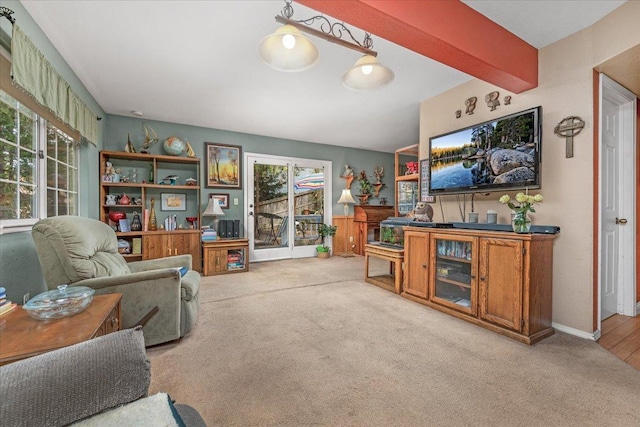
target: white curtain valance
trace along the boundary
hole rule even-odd
[[[62,121],[78,131],[84,138],[96,146],[97,134],[97,117],[77,95],[44,56],[15,23],[13,27],[11,55],[13,83],[31,95],[38,102],[50,110]]]

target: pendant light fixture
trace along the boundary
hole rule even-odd
[[[285,0],[285,5],[281,14],[275,17],[276,21],[284,25],[262,40],[259,47],[260,54],[265,63],[276,70],[290,72],[303,71],[314,65],[318,58],[318,51],[315,45],[301,33],[306,33],[364,54],[353,67],[349,69],[343,77],[343,84],[350,89],[359,90],[369,90],[381,87],[389,83],[395,78],[392,71],[378,62],[376,52],[372,50],[373,44],[370,34],[365,32],[364,40],[360,43],[343,23],[338,22],[333,23],[323,16],[316,16],[300,21],[292,20],[293,13],[292,0]],[[310,26],[316,21],[321,21],[320,30],[316,29]],[[349,36],[351,41],[343,39]]]
[[[318,58],[318,50],[316,46],[295,27],[289,24],[285,24],[273,33],[262,40],[259,47],[260,54],[264,61],[271,67],[279,71],[292,72],[304,71],[314,65]]]
[[[343,82],[346,87],[355,90],[369,90],[381,87],[389,83],[394,79],[394,75],[393,71],[379,63],[376,57],[369,55],[364,55],[347,71],[343,77]]]

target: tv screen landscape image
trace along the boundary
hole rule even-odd
[[[540,187],[541,106],[431,138],[429,146],[430,166],[429,193],[435,195],[500,191]]]

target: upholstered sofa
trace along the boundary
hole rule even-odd
[[[118,251],[118,239],[113,229],[103,222],[93,219],[75,216],[58,216],[41,220],[33,226],[32,235],[45,280],[49,289],[53,289],[62,284],[91,287],[99,294],[119,293],[123,295],[121,303],[122,328],[130,328],[137,324],[157,306],[159,311],[144,325],[144,338],[147,346],[175,340],[187,334],[196,322],[199,308],[200,274],[192,269],[192,255],[181,255],[128,263]]]
[[[194,408],[183,404],[174,405],[168,395],[163,393],[147,396],[151,378],[150,363],[146,355],[142,330],[138,327],[109,334],[95,339],[9,364],[0,367],[0,425],[8,427],[53,427],[69,425],[111,427],[134,426],[141,427],[172,426],[207,427],[199,414]]]

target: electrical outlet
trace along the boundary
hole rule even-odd
[[[352,244],[353,242],[353,236],[350,236],[349,240]]]
[[[30,298],[30,294],[28,293],[27,293],[23,295],[23,305],[27,303]]]
[[[238,198],[234,198],[233,201],[233,203],[236,207],[239,203],[239,202]]]

